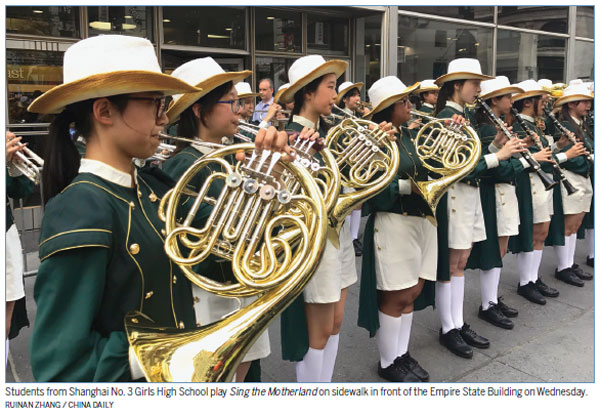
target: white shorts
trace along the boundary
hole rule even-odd
[[[25,297],[23,277],[24,270],[23,259],[23,253],[21,243],[16,225],[14,223],[6,233],[6,301],[15,301]]]
[[[496,212],[497,228],[498,237],[509,236],[519,235],[519,228],[520,220],[518,208],[518,201],[514,185],[506,183],[499,183],[495,185]]]
[[[338,250],[328,239],[319,264],[313,275],[304,289],[303,296],[306,303],[326,304],[339,301],[341,297],[341,290],[348,287],[357,281],[356,262],[349,222],[344,222],[340,232],[339,240],[340,244]]]
[[[452,249],[471,249],[473,243],[486,240],[486,233],[480,198],[479,188],[462,183],[455,183],[448,191],[448,246]]]
[[[374,239],[377,286],[377,290],[390,291],[402,290],[415,286],[420,278],[432,281],[436,281],[437,263],[437,229],[426,218],[414,216],[406,216],[394,213],[380,212],[376,214]]]
[[[593,194],[593,190],[590,178],[579,175],[565,169],[563,172],[568,180],[577,190],[576,192],[569,196],[561,182],[561,190],[564,214],[576,214],[590,211],[591,202]]]
[[[249,305],[258,298],[256,296],[236,298],[230,298],[218,296],[202,289],[195,285],[192,285],[192,291],[194,298],[194,307],[196,315],[196,319],[199,324],[204,325],[216,322],[224,318],[230,314],[240,309]],[[270,345],[268,333],[268,329],[265,330],[248,351],[241,362],[247,362],[268,357],[270,353]]]
[[[546,190],[539,176],[535,173],[529,173],[531,187],[531,191],[533,214],[533,224],[549,222],[553,213],[553,189]]]

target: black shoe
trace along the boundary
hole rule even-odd
[[[363,255],[363,246],[360,240],[354,238],[353,243],[355,254],[356,257],[359,257]]]
[[[507,305],[503,302],[503,297],[498,297],[498,303],[497,303],[500,310],[505,316],[509,318],[513,318],[518,316],[518,311],[515,309]]]
[[[422,382],[419,378],[409,370],[402,364],[395,360],[392,364],[385,368],[382,368],[380,361],[378,364],[378,373],[380,377],[392,382]]]
[[[469,327],[471,326],[466,323],[464,323],[462,327],[459,331],[463,339],[468,345],[482,349],[489,348],[490,344],[489,340],[479,335],[473,330]]]
[[[546,285],[541,279],[539,276],[538,278],[534,283],[536,287],[541,294],[546,297],[550,297],[554,298],[559,296],[559,291]]]
[[[591,267],[594,268],[594,259],[593,257],[591,258],[588,256],[586,260],[586,264]]]
[[[405,354],[397,358],[394,363],[398,362],[402,363],[404,367],[410,371],[419,378],[420,381],[425,382],[429,381],[429,373],[425,369],[421,367],[418,361],[411,357],[408,351]]]
[[[525,298],[530,301],[537,304],[544,305],[546,304],[546,300],[537,288],[533,282],[529,282],[528,284],[524,286],[518,285],[517,293]]]
[[[440,343],[453,353],[461,357],[466,358],[472,358],[473,352],[471,348],[466,344],[461,335],[458,329],[453,329],[445,334],[443,334],[440,328],[439,339]]]
[[[561,271],[555,271],[555,277],[560,280],[570,285],[579,287],[583,287],[584,283],[569,267]]]
[[[593,275],[582,270],[581,267],[580,268],[578,264],[573,264],[571,268],[571,269],[580,279],[584,280],[588,280],[588,281],[593,279]]]
[[[514,327],[514,323],[508,318],[504,315],[500,309],[498,304],[490,302],[490,306],[487,310],[483,310],[481,306],[479,308],[478,317],[486,321],[495,326],[506,329],[511,329]]]

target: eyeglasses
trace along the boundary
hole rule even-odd
[[[223,100],[217,101],[217,103],[230,104],[231,108],[232,113],[236,113],[241,109],[242,105],[240,98],[235,100]]]
[[[159,120],[164,116],[169,105],[171,101],[171,96],[165,97],[159,97],[155,98],[147,97],[142,97],[128,96],[127,99],[130,100],[149,101],[154,102],[156,109],[155,116],[155,120]]]
[[[409,102],[409,101],[408,97],[405,97],[403,98],[399,100],[398,99],[398,103],[402,106],[406,106]]]

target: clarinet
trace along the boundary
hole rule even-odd
[[[515,118],[526,133],[530,137],[535,141],[537,146],[541,149],[545,148],[542,145],[540,138],[536,139],[537,136],[533,130],[529,128],[517,110],[513,107],[511,107],[511,111]],[[565,175],[563,170],[557,165],[554,164],[552,165],[554,174],[559,177],[560,181],[563,184],[568,195],[574,194],[577,190],[568,180]]]
[[[529,150],[526,150],[519,153],[526,160],[529,165],[536,173],[542,182],[546,190],[549,190],[559,183],[552,178],[551,178],[542,170],[540,165],[533,157]],[[510,132],[505,126],[503,121],[495,115],[487,103],[478,96],[476,100],[477,105],[480,105],[485,111],[487,116],[502,133],[509,138],[512,138],[516,136],[515,134]]]
[[[563,125],[558,120],[554,114],[546,107],[544,107],[543,112],[550,118],[554,124],[561,132],[565,136],[574,144],[577,144],[577,139],[574,134]],[[587,161],[594,165],[594,160],[590,154],[586,153],[584,156],[586,157]]]

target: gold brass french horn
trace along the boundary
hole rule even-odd
[[[412,115],[417,118],[427,119],[430,121],[423,124],[417,135],[413,140],[417,155],[424,167],[437,178],[426,181],[418,181],[412,178],[413,182],[420,191],[434,215],[439,201],[451,185],[459,181],[471,172],[477,164],[481,155],[481,143],[477,134],[473,128],[467,124],[457,124],[451,119],[439,119],[421,112],[411,111]],[[437,224],[435,217],[428,217],[432,223]]]
[[[165,210],[165,249],[169,257],[179,266],[190,281],[207,291],[224,297],[259,296],[253,303],[218,322],[189,330],[156,327],[140,313],[130,313],[124,321],[128,338],[148,381],[163,382],[230,381],[246,352],[274,318],[300,294],[316,267],[326,241],[327,215],[321,193],[311,174],[298,164],[282,162],[280,154],[267,151],[257,154],[253,144],[237,144],[217,149],[194,163],[161,202],[161,211]],[[237,282],[220,283],[195,272],[192,267],[206,259],[211,254],[230,261]],[[200,172],[212,172],[197,193],[191,192],[188,185]],[[294,176],[297,186],[296,192],[291,192],[280,179],[283,174]],[[200,225],[196,220],[197,210],[211,208],[207,221]],[[239,150],[247,153],[245,161],[232,164],[227,161]],[[289,228],[299,231],[291,244],[282,237]],[[212,185],[222,186],[217,198],[208,195]],[[187,203],[188,211],[182,214],[182,204],[186,198],[192,198]],[[275,174],[276,166],[284,172]]]

